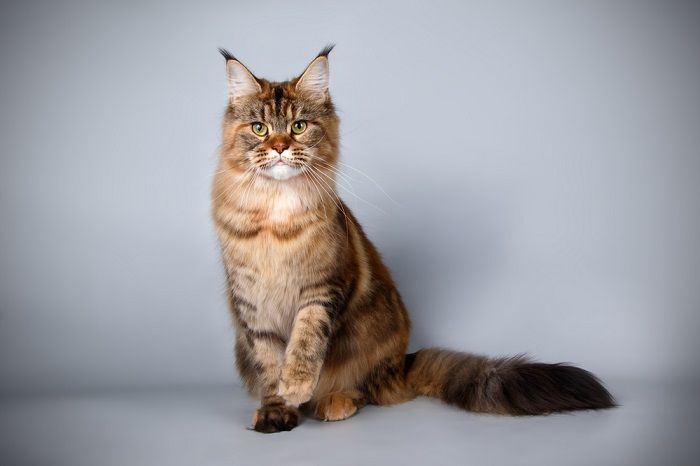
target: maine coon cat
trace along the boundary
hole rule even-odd
[[[353,215],[335,192],[339,142],[338,121],[329,92],[328,55],[332,47],[325,48],[298,77],[284,82],[273,82],[255,77],[242,63],[225,50],[229,98],[223,122],[223,141],[218,169],[213,184],[213,216],[225,266],[227,294],[236,332],[235,343],[236,364],[246,387],[262,401],[253,418],[253,429],[267,433],[293,429],[298,424],[301,408],[320,419],[331,421],[346,419],[367,403],[383,405],[405,402],[419,395],[433,396],[472,412],[518,415],[530,415],[572,410],[608,408],[614,405],[611,395],[591,373],[571,365],[533,362],[523,357],[496,359],[432,348],[406,355],[410,326],[408,314],[387,267]]]

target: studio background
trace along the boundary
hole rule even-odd
[[[232,358],[232,331],[224,294],[222,266],[210,216],[210,183],[215,168],[226,89],[224,63],[216,47],[226,47],[257,75],[278,81],[297,75],[329,41],[338,44],[330,57],[332,95],[342,120],[342,174],[340,191],[391,268],[413,319],[412,349],[437,345],[496,356],[527,352],[545,361],[572,361],[611,381],[690,381],[700,377],[697,336],[700,325],[700,185],[700,99],[699,8],[686,2],[204,2],[4,2],[0,13],[0,390],[6,397],[145,388],[239,385]]]

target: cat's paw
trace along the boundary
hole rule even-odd
[[[346,419],[356,413],[358,408],[350,394],[342,392],[330,394],[320,399],[316,404],[314,415],[319,419],[326,421],[337,421]]]
[[[296,408],[282,404],[274,404],[260,407],[255,413],[253,419],[253,429],[258,432],[265,433],[273,433],[283,431],[289,431],[298,425],[299,417],[299,413]]]
[[[289,404],[293,406],[298,406],[310,400],[313,394],[315,387],[315,380],[312,378],[292,378],[282,377],[279,384],[278,395],[284,399]]]

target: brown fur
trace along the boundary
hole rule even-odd
[[[321,420],[347,419],[366,403],[387,405],[407,401],[418,395],[435,396],[463,408],[479,412],[514,414],[535,414],[574,409],[604,408],[614,405],[611,396],[591,374],[571,366],[533,363],[521,358],[495,360],[430,348],[406,357],[410,326],[407,311],[385,264],[353,215],[335,193],[339,141],[337,116],[326,88],[318,85],[319,70],[327,72],[328,49],[321,53],[301,76],[280,84],[257,78],[225,51],[231,86],[229,104],[224,117],[221,156],[213,187],[213,216],[220,242],[227,280],[227,293],[236,330],[235,350],[238,369],[248,389],[263,401],[252,422],[256,431],[273,432],[292,429],[298,421],[298,406],[308,407]],[[290,158],[288,164],[301,172],[281,181],[267,176],[273,151],[288,147]],[[250,131],[252,122],[264,122],[270,130],[263,138]],[[297,119],[309,122],[305,132],[296,136],[288,128]]]

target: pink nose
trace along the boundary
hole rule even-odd
[[[288,149],[289,145],[287,143],[283,142],[277,142],[272,145],[273,149],[279,153],[280,155],[284,150]]]

